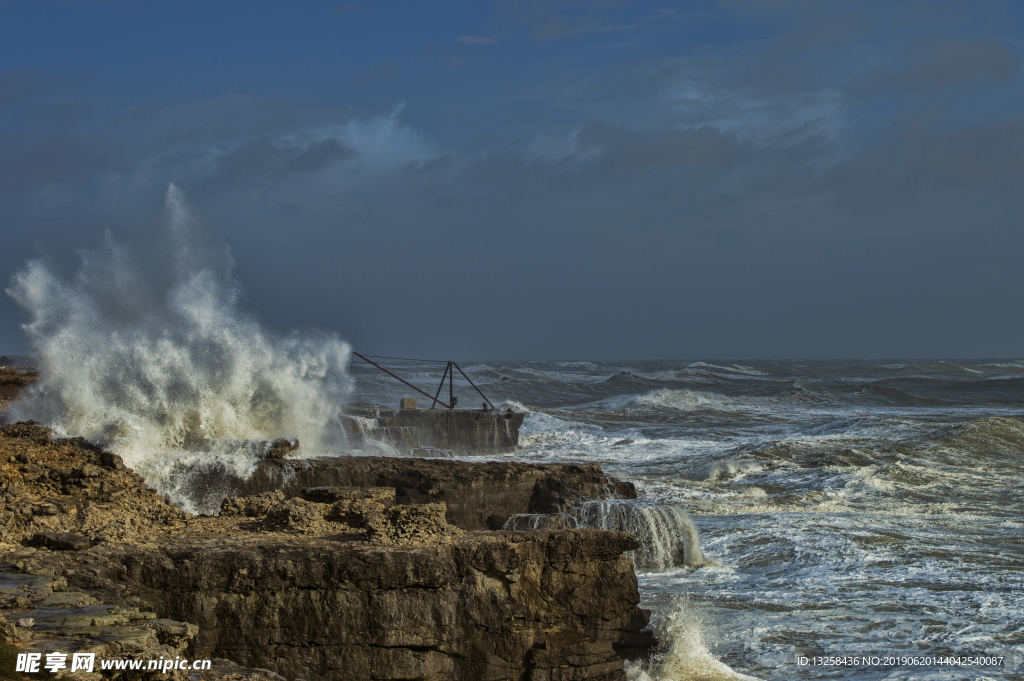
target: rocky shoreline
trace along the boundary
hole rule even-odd
[[[554,514],[579,501],[607,498],[636,499],[635,485],[605,476],[597,464],[530,464],[515,462],[472,462],[406,457],[353,456],[300,459],[268,458],[260,461],[252,475],[246,479],[236,477],[219,467],[194,472],[182,491],[201,506],[231,496],[247,496],[279,491],[286,497],[309,496],[304,490],[341,487],[381,487],[393,489],[397,504],[445,503],[447,521],[463,530],[501,530],[511,516],[525,514]]]
[[[116,456],[80,439],[56,439],[43,427],[23,423],[0,427],[0,472],[5,502],[0,540],[0,601],[8,643],[20,651],[90,651],[107,657],[215,659],[209,671],[75,673],[75,678],[305,679],[622,680],[624,657],[643,655],[657,643],[647,629],[649,613],[641,608],[632,560],[624,554],[639,546],[631,534],[594,530],[500,531],[517,514],[554,513],[577,500],[636,496],[632,486],[604,476],[598,467],[467,462],[371,457],[266,460],[247,482],[232,481],[233,489],[216,489],[215,476],[198,478],[197,493],[228,494],[217,517],[192,516],[162,498]]]

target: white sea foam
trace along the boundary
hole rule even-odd
[[[649,406],[664,407],[682,410],[707,409],[715,409],[724,410],[739,409],[752,406],[756,403],[757,398],[738,399],[719,394],[701,391],[662,389],[637,397],[636,401],[640,404]]]
[[[638,400],[637,395],[620,395],[606,398],[575,407],[575,409],[590,409],[596,411],[610,412],[633,408],[637,406]]]
[[[755,368],[736,364],[728,366],[717,365],[698,361],[691,363],[684,368],[659,371],[642,375],[653,380],[676,381],[718,382],[722,380],[747,380],[752,378],[765,380],[769,380],[773,377],[768,373]]]
[[[740,462],[729,459],[710,461],[709,463],[696,471],[690,478],[696,480],[714,481],[734,477],[741,473],[751,470],[759,470],[761,467],[749,462]]]
[[[72,280],[62,279],[44,260],[32,260],[12,280],[7,292],[31,314],[24,329],[40,362],[42,379],[12,411],[13,418],[36,418],[61,432],[105,442],[161,491],[181,492],[173,473],[187,463],[215,463],[236,475],[248,474],[259,452],[254,442],[298,436],[304,456],[342,447],[345,438],[337,417],[351,386],[348,375],[349,346],[334,336],[273,335],[238,307],[240,288],[229,272],[233,263],[225,250],[202,248],[198,223],[180,191],[172,185],[168,190],[164,220],[169,235],[168,272],[151,275],[108,234],[100,250],[82,253],[81,266]]]
[[[806,402],[828,403],[828,399],[806,384],[794,383],[789,393],[778,395],[746,395],[732,396],[716,392],[666,388],[657,390],[635,397],[636,404],[641,407],[673,409],[681,411],[703,411],[763,413],[776,412],[780,410],[803,408]]]
[[[712,653],[705,641],[705,626],[699,613],[685,598],[676,598],[673,603],[668,616],[654,622],[656,634],[660,640],[667,643],[668,647],[665,652],[657,655],[647,663],[626,663],[626,669],[628,681],[759,681],[754,677],[738,673],[722,662]]]
[[[516,401],[506,401],[499,405],[499,409],[505,409],[510,408],[525,415],[524,423],[520,430],[520,443],[527,446],[534,442],[556,439],[571,441],[578,440],[583,433],[591,436],[603,432],[600,426],[576,422],[568,418],[564,419],[540,410],[532,410],[528,407]]]
[[[568,368],[588,370],[595,371],[601,368],[593,362],[587,361],[563,361],[561,362],[555,362],[554,365],[563,368]]]
[[[726,366],[716,365],[698,361],[690,364],[688,368],[701,368],[724,372],[730,374],[740,374],[744,376],[765,376],[770,375],[766,372],[752,367],[736,364]]]

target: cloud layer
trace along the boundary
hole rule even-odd
[[[158,99],[135,81],[112,83],[100,64],[85,76],[69,65],[12,64],[0,73],[0,219],[8,236],[0,264],[8,277],[38,251],[70,262],[74,248],[93,246],[105,226],[144,249],[168,183],[175,182],[203,208],[211,229],[231,246],[252,307],[276,327],[315,326],[337,331],[367,351],[482,358],[677,357],[1007,356],[1017,354],[1024,323],[1012,308],[1024,290],[1015,262],[1024,256],[1024,127],[1019,8],[994,1],[984,13],[953,4],[780,2],[693,3],[683,12],[640,2],[500,2],[491,10],[441,26],[424,18],[414,33],[387,34],[367,7],[332,14],[341,31],[369,31],[385,44],[338,82],[245,92],[208,84]],[[0,340],[11,353],[24,350],[11,301],[3,301]]]

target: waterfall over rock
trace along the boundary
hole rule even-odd
[[[622,531],[632,534],[641,542],[641,547],[632,554],[638,571],[665,571],[681,565],[700,565],[705,561],[700,549],[698,533],[687,513],[679,506],[632,500],[602,500],[582,502],[574,510],[580,527]]]

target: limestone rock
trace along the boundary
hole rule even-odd
[[[643,632],[649,613],[638,608],[639,594],[631,563],[622,553],[638,545],[628,534],[590,530],[552,532],[469,533],[454,537],[450,543],[379,546],[363,542],[338,542],[326,537],[258,536],[225,538],[180,538],[149,549],[114,543],[96,548],[106,561],[124,565],[127,571],[119,580],[128,598],[171,619],[196,622],[200,629],[193,649],[196,655],[227,657],[249,667],[268,667],[290,679],[517,679],[522,678],[625,679],[619,650],[651,646],[655,640]]]
[[[0,426],[0,436],[7,438],[24,438],[40,440],[48,440],[52,431],[31,421],[28,422],[21,422]]]
[[[36,533],[31,540],[31,545],[45,547],[53,550],[66,551],[77,551],[88,549],[91,544],[89,538],[81,535],[67,532],[46,532],[44,533]]]
[[[222,516],[237,516],[253,518],[263,518],[276,506],[285,499],[284,493],[278,490],[265,493],[239,497],[228,497],[222,501],[220,511]]]
[[[296,439],[290,440],[285,438],[281,438],[272,442],[266,453],[266,458],[275,459],[281,459],[285,458],[290,454],[299,448],[299,441]]]
[[[392,487],[366,487],[344,486],[342,487],[315,487],[301,490],[300,496],[308,501],[323,503],[331,503],[339,501],[367,499],[386,505],[393,503],[396,495],[396,490]]]
[[[321,457],[301,460],[265,460],[260,462],[255,473],[247,480],[236,479],[228,484],[219,478],[218,483],[232,485],[236,496],[254,495],[279,490],[289,497],[304,495],[309,488],[380,487],[395,489],[394,502],[401,504],[446,503],[448,522],[464,530],[500,529],[510,517],[519,514],[559,512],[576,501],[606,498],[637,498],[634,485],[605,476],[597,464],[530,464],[515,462],[491,462],[479,463],[432,459],[381,457]],[[202,476],[196,476],[197,484],[202,485]]]
[[[265,529],[272,531],[295,531],[322,534],[328,531],[326,525],[325,517],[327,509],[325,505],[306,501],[302,499],[293,498],[279,502],[269,510],[263,523]]]
[[[5,636],[23,650],[92,649],[112,657],[226,658],[202,679],[295,680],[403,679],[623,681],[623,655],[653,646],[631,562],[623,553],[637,548],[637,541],[627,534],[590,530],[507,532],[481,530],[516,513],[542,512],[577,499],[632,493],[632,486],[604,476],[597,466],[554,466],[367,458],[261,461],[261,468],[291,479],[282,490],[271,487],[272,475],[254,481],[256,496],[227,498],[218,517],[195,517],[163,501],[118,459],[79,438],[62,439],[19,425],[0,433],[0,490],[5,495],[0,533],[0,594]],[[13,626],[19,619],[34,620],[31,628]],[[166,678],[184,680],[188,675],[172,671]]]
[[[446,505],[442,502],[437,504],[404,505],[390,506],[368,516],[365,524],[369,541],[374,544],[401,545],[410,545],[443,542],[449,542],[453,536],[464,534],[461,530],[449,524],[445,519]]]

